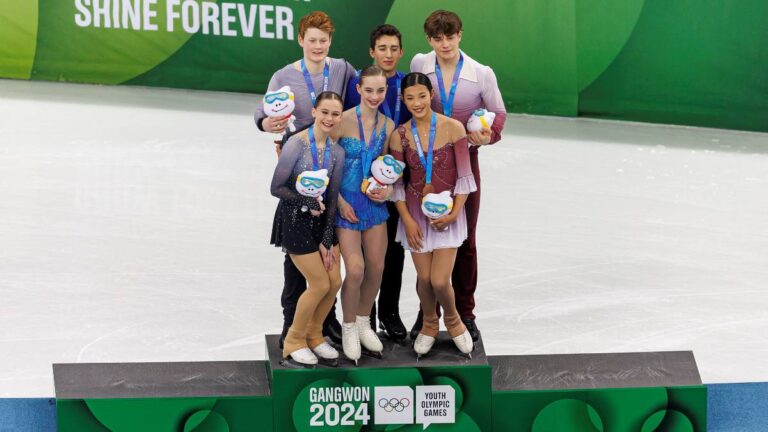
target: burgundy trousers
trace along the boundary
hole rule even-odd
[[[464,207],[467,219],[468,237],[458,249],[452,276],[452,281],[457,309],[461,318],[468,318],[475,319],[474,311],[475,303],[474,295],[477,287],[477,253],[475,237],[480,205],[481,191],[481,182],[477,147],[470,147],[470,158],[471,168],[477,187],[477,191],[469,194]]]

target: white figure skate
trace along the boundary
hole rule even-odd
[[[339,355],[338,351],[334,348],[327,342],[324,342],[319,345],[311,349],[318,359],[318,362],[325,365],[334,367],[338,366],[338,359]]]
[[[454,343],[458,347],[459,351],[467,355],[471,360],[471,353],[473,350],[474,346],[472,338],[468,330],[465,330],[465,332],[458,336],[452,338]]]
[[[361,346],[368,352],[363,352],[367,355],[381,359],[383,350],[383,345],[375,332],[371,327],[370,316],[356,316],[356,324]]]
[[[346,357],[351,360],[357,365],[361,355],[361,347],[360,340],[356,323],[342,323],[342,345],[343,351]]]
[[[318,359],[310,349],[306,347],[304,347],[290,353],[288,358],[286,360],[296,366],[311,368],[318,364]]]
[[[417,354],[417,358],[427,354],[433,346],[436,340],[436,338],[426,335],[422,333],[419,333],[414,343],[414,350]]]

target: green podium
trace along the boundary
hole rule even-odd
[[[685,432],[706,430],[706,388],[702,385],[692,352],[675,352],[510,356],[486,356],[482,341],[477,344],[471,360],[458,352],[443,332],[429,355],[418,360],[410,345],[386,341],[382,360],[364,356],[357,366],[343,358],[338,367],[294,368],[282,360],[275,335],[266,336],[267,361],[174,363],[54,364],[59,431],[180,431],[187,432],[288,431],[427,431],[646,432]]]

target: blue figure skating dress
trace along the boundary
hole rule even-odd
[[[344,200],[352,206],[359,221],[358,223],[352,223],[342,218],[338,210],[336,216],[336,227],[360,231],[364,231],[387,221],[389,214],[385,203],[377,203],[369,199],[361,190],[363,178],[362,160],[364,144],[359,139],[351,137],[343,137],[338,141],[346,153],[344,164],[342,181],[340,192]],[[385,140],[380,138],[376,140],[375,148],[368,150],[374,155],[372,159],[374,160],[381,154]],[[367,166],[368,176],[371,168]]]

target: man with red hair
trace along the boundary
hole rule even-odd
[[[332,58],[328,56],[334,30],[333,23],[328,15],[320,11],[314,11],[301,18],[298,29],[299,33],[298,42],[303,51],[303,58],[291,63],[274,73],[268,85],[268,91],[273,91],[288,85],[294,94],[295,108],[294,112],[296,133],[305,129],[313,122],[312,111],[317,95],[325,91],[332,91],[344,97],[348,81],[355,76],[355,70],[346,60]],[[292,323],[298,299],[306,289],[306,280],[286,253],[284,264],[284,285],[281,298],[284,320],[282,335],[280,341],[281,346]],[[255,115],[256,126],[262,131],[279,134],[284,132],[289,119],[277,119],[266,116],[260,103]],[[323,333],[337,343],[341,343],[341,327],[336,317],[335,308],[332,308],[323,326]],[[286,134],[278,144],[278,152],[287,139],[290,134]]]

